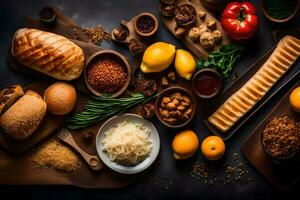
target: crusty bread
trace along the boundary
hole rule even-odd
[[[13,138],[17,140],[22,140],[28,137],[37,129],[39,125],[42,121],[46,112],[46,104],[43,100],[40,95],[33,91],[29,91],[14,104],[4,113],[0,119],[1,123],[1,126],[5,133],[6,133]]]
[[[2,113],[3,113],[12,105],[22,96],[24,95],[24,93],[22,87],[19,85],[13,85],[6,88],[1,91],[0,92],[0,117]]]
[[[279,43],[276,48],[272,54],[255,75],[244,85],[228,99],[208,118],[209,122],[221,131],[225,132],[228,130],[243,116],[261,99],[289,68],[290,68],[300,55],[300,40],[292,36],[285,36]]]
[[[13,38],[12,43],[12,54],[16,59],[20,63],[33,69],[46,74],[54,78],[61,80],[71,80],[75,79],[79,77],[83,69],[84,65],[84,55],[82,49],[78,46],[66,38],[62,36],[56,34],[35,29],[22,28],[16,31]]]

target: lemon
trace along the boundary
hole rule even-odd
[[[143,59],[140,68],[143,73],[160,72],[164,70],[169,67],[169,66],[173,61],[175,54],[175,47],[174,45],[163,42],[158,42],[149,46],[146,50],[143,56]]]
[[[180,49],[179,48],[176,52],[175,61],[175,68],[178,74],[183,78],[190,80],[193,74],[196,70],[196,63],[194,58],[192,54],[187,51]]]
[[[186,130],[179,132],[174,138],[172,144],[172,146],[174,154],[174,158],[179,160],[186,159],[194,155],[197,150],[199,145],[199,141],[197,135],[191,130]]]

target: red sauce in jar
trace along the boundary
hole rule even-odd
[[[202,74],[197,77],[196,78],[194,82],[194,87],[196,91],[199,95],[206,96],[210,96],[216,94],[219,90],[221,86],[221,81],[216,75],[207,73],[208,74]]]

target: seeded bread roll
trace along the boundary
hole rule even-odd
[[[286,36],[282,39],[281,39],[273,53],[251,79],[236,92],[215,111],[207,120],[218,129],[224,133],[229,130],[232,126],[261,100],[264,96],[271,88],[289,69],[297,59],[300,55],[300,40],[292,36]]]
[[[75,79],[79,77],[83,69],[84,65],[84,55],[82,49],[78,46],[66,38],[62,36],[56,34],[35,29],[22,28],[16,31],[13,38],[12,43],[12,47],[11,52],[18,62],[33,69],[48,75],[56,79],[63,80],[71,80]]]
[[[18,85],[14,85],[6,88],[1,91],[0,92],[0,117],[2,113],[3,113],[12,105],[22,96],[24,95],[24,93],[22,87]]]
[[[23,140],[30,136],[38,127],[42,121],[45,115],[46,111],[46,104],[43,100],[40,95],[33,91],[29,91],[7,110],[2,116],[0,120],[2,129],[6,133],[13,138],[17,140]]]

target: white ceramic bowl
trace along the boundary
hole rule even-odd
[[[160,147],[160,140],[159,135],[154,125],[149,121],[138,115],[127,113],[129,114],[118,115],[111,118],[106,121],[100,128],[97,134],[96,139],[96,149],[99,156],[105,165],[111,169],[117,172],[124,174],[135,174],[140,172],[150,167],[156,159],[159,153]],[[149,134],[150,142],[151,140],[153,146],[151,152],[147,158],[143,161],[135,166],[131,166],[123,165],[117,163],[110,160],[106,153],[102,150],[102,140],[104,139],[105,135],[104,133],[108,131],[110,128],[114,127],[119,123],[123,121],[129,121],[135,123],[140,123],[150,130],[150,136]]]

